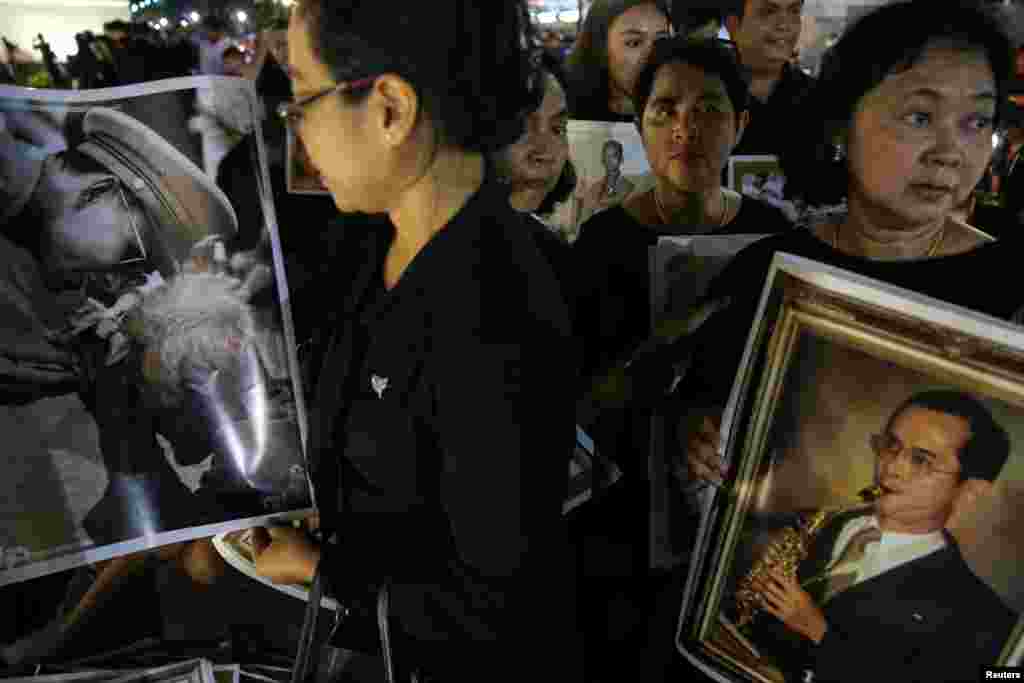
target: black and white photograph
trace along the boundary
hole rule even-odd
[[[763,370],[735,400],[744,437],[729,441],[728,453],[739,472],[733,487],[720,493],[722,509],[706,537],[707,564],[680,619],[679,648],[716,673],[717,680],[783,683],[808,680],[860,681],[875,673],[896,679],[971,681],[983,667],[1009,663],[1024,603],[1019,539],[1024,530],[1024,340],[1023,330],[808,261],[777,256],[759,326],[770,332],[752,346],[750,358],[764,358]]]
[[[572,198],[557,209],[552,221],[568,234],[571,242],[580,226],[596,213],[621,204],[630,196],[650,190],[653,186],[650,168],[639,131],[634,124],[596,121],[571,120],[568,124],[569,157],[575,167],[577,182]]]
[[[248,526],[269,515],[296,513],[311,506],[301,434],[301,401],[283,268],[258,128],[261,111],[248,81],[218,77],[197,77],[93,91],[41,91],[8,87],[0,89],[0,237],[4,325],[0,334],[0,420],[5,440],[0,520],[0,586],[129,553]]]

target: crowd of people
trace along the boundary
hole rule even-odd
[[[272,582],[320,583],[357,613],[373,614],[388,587],[390,646],[365,657],[394,656],[402,680],[665,680],[691,674],[673,646],[685,564],[653,573],[649,561],[648,423],[655,401],[673,417],[678,497],[731,480],[718,452],[720,422],[774,254],[796,254],[1001,319],[1022,322],[1024,297],[1014,286],[1018,196],[993,235],[976,225],[973,199],[982,183],[1009,194],[1020,180],[1021,116],[1013,101],[1016,47],[984,6],[943,0],[906,0],[875,9],[843,32],[813,78],[795,64],[804,0],[734,0],[722,11],[685,11],[654,0],[594,0],[568,56],[559,35],[537,36],[524,2],[359,3],[298,0],[285,34],[266,33],[248,64],[214,20],[194,47],[159,47],[120,25],[108,26],[109,61],[88,43],[70,67],[89,88],[168,76],[168,67],[254,78],[267,106],[271,176],[299,341],[311,340],[303,360],[312,409],[309,449],[322,543],[300,529],[273,527],[257,535],[257,570]],[[883,534],[925,535],[933,568],[965,586],[946,611],[962,615],[968,598],[992,616],[984,625],[942,624],[941,638],[878,645],[879,630],[897,628],[869,609],[820,607],[801,587],[774,577],[764,585],[770,613],[805,646],[788,680],[863,681],[873,671],[915,680],[926,669],[935,681],[993,664],[1018,615],[978,583],[943,528],[952,507],[996,479],[1007,457],[984,457],[968,445],[987,416],[961,399],[930,396],[907,402],[873,442],[885,495],[871,524]],[[740,253],[712,283],[708,300],[729,299],[695,334],[690,370],[680,382],[645,384],[624,407],[581,423],[576,405],[592,386],[652,336],[650,249],[662,236],[768,234]],[[621,144],[602,150],[609,177],[601,192],[624,197],[589,216],[570,245],[543,222],[561,202],[573,201],[576,178],[566,128],[571,119],[634,123],[639,132],[653,182],[637,191],[620,185]],[[768,199],[727,188],[723,174],[732,155],[775,155],[785,170],[786,192],[809,206],[840,208],[799,223]],[[623,473],[621,480],[566,517],[566,464],[579,440],[580,426]],[[284,119],[301,138],[331,198],[289,196],[283,180]],[[921,466],[910,452],[937,430],[944,435],[935,465]],[[247,163],[227,153],[216,174],[226,193]],[[351,648],[341,628],[331,644]],[[972,638],[950,647],[962,627]]]

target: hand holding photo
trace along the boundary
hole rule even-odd
[[[1019,539],[1024,525],[1024,330],[822,264],[778,254],[748,343],[747,368],[741,369],[729,411],[736,416],[726,437],[726,459],[737,464],[735,483],[718,496],[721,506],[708,508],[679,624],[677,643],[682,654],[718,681],[780,683],[807,678],[854,683],[884,670],[887,676],[932,680],[972,680],[981,668],[1020,661],[1024,600]]]

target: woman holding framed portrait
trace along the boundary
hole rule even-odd
[[[1017,288],[1007,286],[1020,262],[1016,245],[994,239],[960,220],[955,212],[977,185],[992,155],[992,133],[999,119],[998,103],[1005,101],[1013,67],[1011,44],[994,17],[971,5],[912,0],[883,7],[865,16],[842,37],[812,97],[820,127],[813,145],[788,160],[795,163],[790,177],[813,203],[815,196],[847,194],[849,211],[811,224],[808,229],[768,238],[744,250],[711,286],[710,298],[728,297],[733,304],[701,329],[693,370],[678,392],[685,416],[680,422],[680,440],[685,458],[677,466],[678,477],[693,489],[709,482],[726,487],[734,474],[720,458],[719,417],[728,399],[775,253],[787,252],[997,318],[1018,319],[1024,297]],[[771,594],[769,611],[788,629],[819,647],[833,646],[837,637],[848,637],[843,624],[828,622],[800,585],[770,579],[765,591]],[[957,663],[995,664],[988,644],[974,648],[967,640],[959,651],[931,653],[930,665],[942,670],[942,657],[953,657]],[[871,648],[873,669],[893,675],[904,665],[879,648]],[[901,495],[883,480],[879,508],[898,506]],[[978,492],[959,484],[950,506],[959,510]],[[850,672],[833,680],[864,680]],[[847,659],[848,671],[864,671]]]
[[[913,0],[878,9],[853,26],[834,48],[837,58],[829,61],[832,72],[820,80],[812,97],[820,127],[814,140],[793,162],[790,182],[800,183],[805,197],[848,194],[848,210],[801,230],[761,241],[741,253],[712,286],[710,297],[730,296],[733,306],[711,319],[703,333],[703,361],[681,389],[709,406],[686,437],[689,473],[680,472],[686,480],[721,480],[720,464],[711,444],[717,442],[717,418],[727,398],[773,255],[781,250],[847,269],[974,310],[1007,319],[1018,313],[1024,298],[1005,283],[1014,266],[1007,247],[950,215],[976,187],[992,154],[991,138],[1012,74],[1011,43],[995,21],[981,10]],[[901,28],[904,21],[912,22],[912,28]]]

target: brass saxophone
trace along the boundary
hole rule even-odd
[[[795,578],[800,565],[807,557],[810,544],[820,531],[837,515],[858,509],[872,506],[882,493],[881,487],[876,485],[859,491],[860,502],[836,508],[825,508],[805,517],[794,527],[785,528],[780,537],[768,545],[764,553],[753,565],[747,574],[739,581],[735,597],[738,616],[736,624],[741,627],[749,624],[764,606],[764,597],[755,587],[755,582],[772,571],[780,570],[786,577]]]

